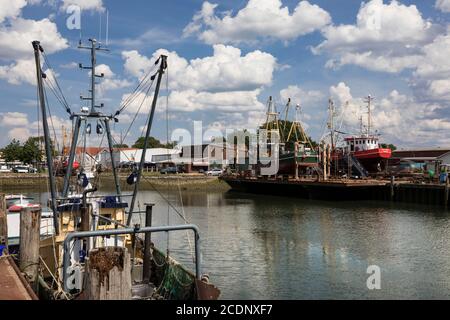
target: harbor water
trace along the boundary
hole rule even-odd
[[[450,214],[443,209],[424,206],[369,202],[319,202],[289,198],[252,195],[232,192],[154,191],[141,191],[138,200],[140,209],[145,210],[145,203],[151,202],[156,204],[153,210],[153,225],[178,224],[183,222],[182,215],[188,221],[198,225],[201,231],[203,266],[203,272],[209,274],[211,282],[221,289],[221,299],[446,299],[450,298]],[[185,231],[171,234],[168,239],[166,234],[151,235],[157,246],[162,251],[169,249],[170,254],[193,271],[193,237],[187,238]],[[380,289],[369,290],[367,284],[369,266],[378,266],[380,270]],[[44,193],[29,192],[28,194],[45,204],[48,194]],[[144,215],[134,217],[134,223],[145,225]],[[168,198],[177,210],[169,207],[163,198]]]

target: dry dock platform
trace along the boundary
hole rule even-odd
[[[298,180],[290,179],[276,179],[226,176],[220,178],[227,183],[233,190],[242,192],[293,197],[313,200],[336,201],[347,201],[370,200],[401,202],[441,206],[448,207],[450,203],[449,186],[444,184],[422,183],[416,183],[405,181],[391,181],[383,179],[363,179],[359,180],[345,179],[332,179],[325,181],[317,181],[317,179],[302,179]]]

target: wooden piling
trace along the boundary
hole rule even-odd
[[[19,248],[20,256],[20,261],[19,265],[21,272],[23,272],[31,283],[37,286],[37,281],[39,265],[40,232],[41,210],[40,206],[30,207],[22,208],[20,215],[20,244]]]
[[[395,194],[394,191],[395,181],[395,177],[393,176],[391,176],[390,183],[390,200],[393,201],[394,199]]]
[[[80,231],[89,231],[91,222],[90,220],[91,206],[89,205],[85,206],[82,206],[80,211],[81,215]]]
[[[4,246],[3,252],[6,254],[8,253],[8,237],[7,218],[7,214],[6,201],[5,194],[0,194],[0,246]],[[0,254],[1,256],[1,251]]]
[[[449,192],[450,177],[447,177],[445,186],[444,201],[444,205],[446,209],[448,208]]]
[[[151,264],[152,254],[151,233],[145,233],[144,251],[143,268],[143,282],[145,283],[149,283],[151,278]],[[146,213],[145,226],[147,227],[151,227],[152,225],[152,209],[154,205],[155,204],[146,204]]]
[[[86,284],[84,297],[88,300],[130,300],[132,296],[131,275],[131,266],[130,255],[125,247],[103,247],[94,249],[90,251],[86,270]]]

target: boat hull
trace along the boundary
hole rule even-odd
[[[368,172],[373,173],[383,171],[386,167],[387,160],[391,158],[392,153],[391,149],[378,148],[378,149],[369,150],[363,151],[358,151],[354,153],[355,158],[360,161],[360,162],[365,168]]]
[[[296,156],[294,152],[290,152],[292,153],[287,153],[280,156],[278,174],[288,174],[292,175],[295,174],[295,170],[296,166],[306,168],[314,167],[318,167],[318,156],[316,152],[304,153],[298,152]]]
[[[311,181],[297,181],[295,182],[289,181],[254,179],[246,179],[230,177],[220,177],[224,181],[232,188],[233,191],[256,194],[260,194],[290,197],[313,200],[332,201],[341,201],[370,200],[374,198],[374,195],[379,194],[380,198],[386,193],[386,186],[382,183],[365,184],[355,183],[339,183]]]

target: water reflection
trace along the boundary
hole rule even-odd
[[[236,193],[180,192],[161,192],[176,206],[178,212],[169,207],[158,193],[151,191],[143,191],[139,193],[138,206],[142,211],[146,202],[155,202],[153,225],[183,223],[180,215],[199,226],[201,231],[204,266],[204,271],[209,273],[213,282],[222,289],[222,298],[251,299],[358,299],[385,298],[390,299],[447,298],[450,287],[450,216],[442,210],[423,206],[365,202],[338,203],[318,202],[276,197],[248,195]],[[162,250],[169,248],[172,255],[191,268],[194,267],[191,254],[192,235],[189,242],[186,233],[182,232],[176,235],[159,234],[152,237]],[[369,265],[378,265],[382,271],[381,290],[369,291],[366,286],[367,275],[366,270]],[[44,203],[48,195],[42,192],[30,193]],[[135,216],[134,223],[144,224],[143,216]]]

